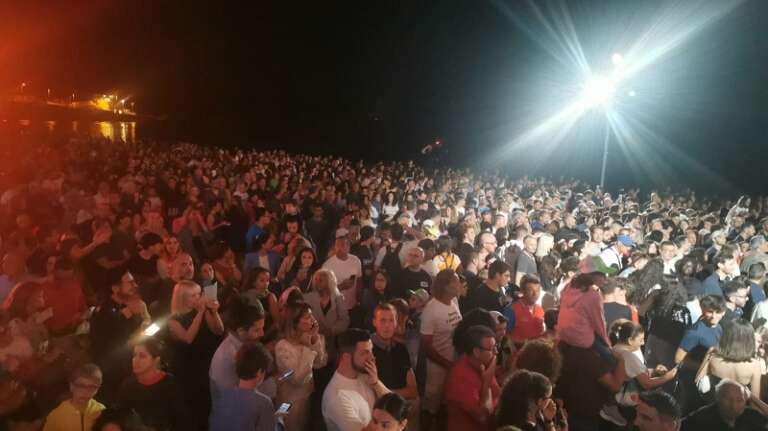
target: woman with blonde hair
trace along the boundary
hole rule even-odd
[[[276,343],[275,350],[275,355],[278,372],[280,375],[292,369],[293,374],[278,385],[277,404],[286,403],[291,403],[292,407],[285,419],[285,429],[289,431],[305,429],[309,408],[310,396],[314,390],[313,369],[323,368],[327,362],[324,337],[319,332],[319,324],[313,315],[311,307],[307,303],[300,302],[286,305],[286,318],[283,322],[282,329],[283,338]]]
[[[309,291],[304,296],[304,300],[312,308],[312,313],[318,321],[320,333],[325,337],[326,349],[331,357],[336,357],[332,354],[335,353],[335,336],[348,328],[350,320],[347,310],[344,303],[344,298],[338,289],[336,277],[332,271],[325,269],[321,269],[316,271],[312,278]]]
[[[175,284],[171,302],[171,316],[168,322],[171,344],[170,369],[178,379],[186,398],[187,403],[197,425],[202,426],[206,424],[211,402],[209,389],[208,372],[211,360],[224,333],[224,325],[218,312],[219,306],[218,301],[203,297],[200,286],[193,281],[183,280]]]

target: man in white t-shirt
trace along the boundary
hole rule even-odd
[[[623,269],[622,257],[630,251],[631,247],[635,246],[634,241],[627,235],[619,234],[615,243],[615,244],[603,250],[599,256],[605,264],[606,266],[613,267],[620,271]]]
[[[373,406],[377,398],[389,392],[388,388],[379,380],[373,352],[373,346],[370,336],[367,331],[352,328],[342,333],[337,338],[339,353],[338,367],[323,394],[322,403],[322,412],[328,431],[358,431],[370,429]]]
[[[452,339],[454,330],[462,318],[459,308],[457,298],[461,284],[459,278],[453,270],[446,269],[439,272],[435,278],[432,289],[433,297],[427,304],[421,315],[421,345],[427,355],[427,374],[424,397],[422,404],[424,410],[433,416],[437,414],[443,401],[444,386],[447,375],[455,359],[455,352]],[[425,417],[426,422],[431,418]]]
[[[358,286],[362,279],[362,265],[359,258],[349,253],[350,249],[350,244],[349,239],[345,236],[336,238],[335,246],[336,254],[327,259],[322,268],[330,270],[334,273],[338,282],[338,287],[344,297],[345,303],[347,310],[354,308],[357,304],[358,296],[357,292]]]

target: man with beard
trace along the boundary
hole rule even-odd
[[[90,328],[91,352],[95,362],[104,371],[103,396],[108,399],[116,388],[130,373],[129,365],[132,353],[128,346],[133,337],[140,331],[149,324],[150,318],[146,305],[140,296],[138,290],[138,286],[131,273],[126,271],[111,287],[112,295],[104,299],[91,318]]]
[[[237,387],[239,380],[236,370],[236,354],[244,344],[254,344],[259,342],[264,335],[265,312],[258,301],[253,306],[240,297],[234,297],[224,316],[225,324],[228,329],[228,334],[218,347],[211,360],[209,371],[210,386],[212,402],[217,404],[220,395],[223,390]],[[275,379],[267,378],[258,387],[260,392],[272,398],[276,395]]]
[[[170,304],[173,290],[175,285],[182,280],[193,280],[195,273],[194,263],[191,255],[184,253],[179,253],[173,262],[171,268],[170,279],[163,279],[159,287],[154,289],[142,289],[142,297],[149,303],[152,315],[157,316],[162,316],[167,315],[170,311]],[[140,287],[145,288],[145,286]]]
[[[338,366],[336,371],[325,390],[322,400],[322,414],[329,431],[359,431],[367,428],[371,421],[373,406],[377,398],[391,391],[379,380],[371,337],[366,331],[352,328],[337,336],[339,353]]]

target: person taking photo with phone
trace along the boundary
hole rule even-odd
[[[209,382],[207,376],[211,361],[224,333],[224,325],[218,312],[219,306],[218,301],[202,296],[201,287],[193,281],[183,280],[174,287],[171,304],[172,315],[167,325],[170,335],[170,351],[171,355],[170,370],[178,379],[186,398],[186,402],[190,409],[190,415],[194,417],[196,429],[203,429],[207,421],[211,400]]]
[[[313,315],[311,307],[305,303],[300,302],[293,304],[286,304],[286,317],[283,323],[282,334],[283,338],[276,343],[275,350],[275,357],[279,376],[288,375],[284,380],[278,382],[277,406],[283,403],[290,403],[291,407],[285,418],[285,431],[300,431],[305,429],[310,407],[310,398],[314,390],[313,369],[318,369],[325,366],[328,358],[325,348],[325,341],[323,335],[319,333],[319,324]]]

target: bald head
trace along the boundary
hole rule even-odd
[[[723,379],[716,385],[716,400],[721,416],[726,419],[735,420],[742,415],[747,405],[748,399],[748,394],[745,386],[731,379]]]
[[[417,246],[410,249],[408,251],[406,259],[407,266],[413,269],[416,269],[420,267],[424,260],[425,252],[422,248]]]
[[[189,254],[185,253],[179,253],[173,262],[172,273],[172,277],[174,281],[186,280],[190,280],[194,278],[194,264],[192,258]]]

